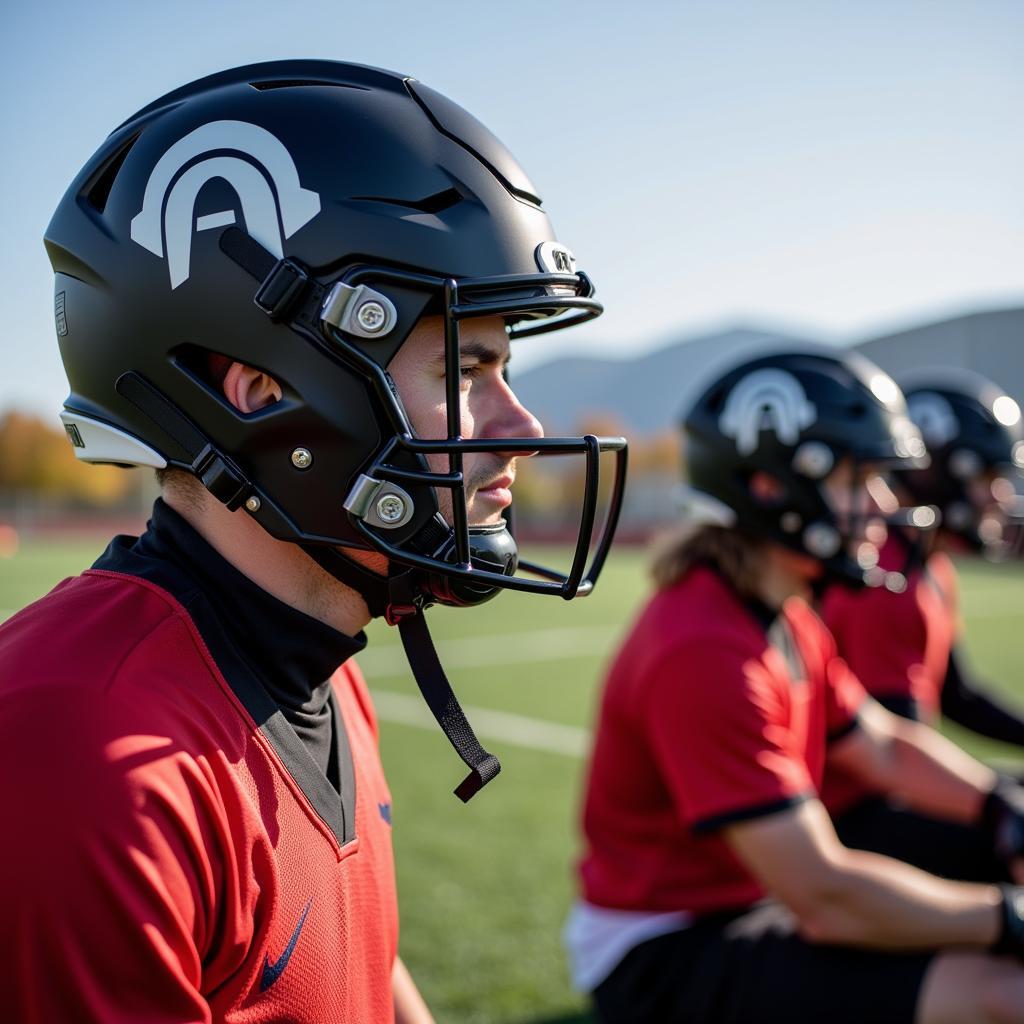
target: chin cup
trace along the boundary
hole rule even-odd
[[[518,565],[518,548],[504,521],[496,524],[468,527],[471,566],[508,576],[514,575]],[[478,584],[472,580],[445,576],[429,572],[426,577],[423,587],[431,600],[443,605],[461,607],[481,604],[497,595],[499,587]],[[457,557],[454,534],[451,534],[433,555],[436,559],[456,565]]]

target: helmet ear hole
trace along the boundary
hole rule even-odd
[[[174,354],[176,362],[193,376],[215,391],[220,391],[227,373],[233,361],[229,356],[196,345],[185,345],[177,349]]]
[[[174,360],[176,366],[218,401],[238,409],[238,402],[226,393],[228,375],[233,366],[250,366],[229,356],[199,346],[188,345],[175,349]],[[273,382],[279,400],[288,389],[286,384],[277,376],[259,368],[249,367]]]

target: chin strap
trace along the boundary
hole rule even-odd
[[[500,760],[482,747],[463,711],[440,662],[425,619],[425,600],[414,582],[415,571],[393,564],[391,576],[384,577],[365,568],[335,549],[321,546],[310,545],[303,549],[337,579],[358,592],[366,602],[372,616],[385,618],[390,625],[397,625],[409,664],[424,701],[455,750],[471,771],[453,792],[466,803],[501,771]]]
[[[500,772],[501,766],[497,758],[482,747],[464,713],[442,667],[425,620],[424,610],[418,600],[408,572],[403,571],[389,580],[390,599],[385,615],[390,624],[397,625],[406,655],[421,693],[431,712],[459,756],[471,771],[453,792],[461,801],[467,802]]]

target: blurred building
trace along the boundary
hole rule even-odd
[[[683,412],[711,379],[738,361],[772,349],[809,347],[814,340],[745,328],[705,336],[689,337],[630,361],[579,357],[555,360],[517,376],[513,383],[520,400],[539,417],[549,434],[577,434],[593,424],[613,423],[630,441],[630,474],[621,530],[624,539],[642,537],[656,527],[672,521],[674,514],[673,494],[682,460],[677,428]],[[1024,307],[967,314],[862,341],[853,346],[892,374],[917,367],[942,366],[971,369],[997,382],[1019,400],[1024,399]],[[520,527],[548,533],[555,522],[543,507],[524,508]]]

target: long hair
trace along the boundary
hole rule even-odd
[[[699,565],[709,565],[718,570],[742,597],[756,597],[758,578],[762,570],[762,553],[763,543],[735,529],[715,524],[689,522],[657,538],[653,547],[650,569],[652,577],[658,589],[669,589],[693,568]]]

